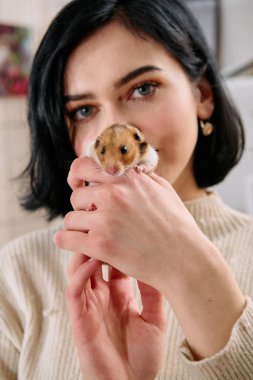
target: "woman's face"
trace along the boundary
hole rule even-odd
[[[156,173],[168,180],[183,198],[191,198],[191,192],[198,191],[192,172],[192,160],[198,134],[197,117],[205,119],[210,116],[212,108],[197,88],[190,81],[179,63],[159,44],[149,39],[144,39],[133,34],[118,23],[114,22],[104,27],[78,46],[71,54],[66,65],[64,81],[64,95],[68,97],[66,104],[66,118],[75,151],[78,156],[84,154],[86,146],[100,135],[105,128],[114,123],[124,123],[131,124],[139,129],[145,134],[147,142],[159,151],[159,163]]]

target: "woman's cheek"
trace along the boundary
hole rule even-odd
[[[85,128],[76,128],[76,129],[72,136],[72,140],[73,148],[75,152],[78,157],[84,154],[88,145],[97,138],[97,137],[93,131],[89,128],[83,127]]]

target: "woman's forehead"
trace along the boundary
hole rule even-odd
[[[118,23],[114,22],[100,29],[94,34],[86,40],[82,41],[71,54],[67,62],[65,70],[65,83],[68,88],[70,84],[78,83],[81,77],[88,83],[95,80],[105,80],[112,76],[115,80],[128,73],[141,67],[150,66],[161,68],[170,62],[175,61],[164,47],[151,39],[146,39],[134,34]]]
[[[97,30],[97,32],[81,42],[74,50],[71,54],[68,61],[78,60],[80,55],[88,61],[102,56],[105,60],[109,58],[110,54],[120,57],[121,53],[129,59],[136,56],[142,56],[143,54],[151,56],[159,51],[165,51],[164,47],[150,38],[144,38],[130,31],[125,27],[117,22],[113,22]]]

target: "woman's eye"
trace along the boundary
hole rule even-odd
[[[94,107],[90,106],[84,106],[86,107],[79,108],[79,109],[75,111],[74,116],[76,120],[82,120],[91,116],[93,116],[92,115],[94,111]]]
[[[85,121],[87,120],[85,119],[89,119],[94,116],[95,111],[95,107],[93,106],[83,106],[76,109],[69,112],[68,111],[69,117],[74,123]]]
[[[131,97],[136,98],[147,97],[153,95],[155,91],[158,86],[158,84],[156,83],[145,83],[141,85],[137,87],[136,86],[132,92]]]

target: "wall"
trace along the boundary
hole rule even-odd
[[[5,22],[13,24],[28,26],[32,29],[33,33],[32,45],[34,50],[38,43],[42,35],[52,18],[58,11],[62,6],[68,2],[67,0],[22,0],[22,3],[18,0],[0,0],[0,22]]]
[[[24,185],[20,181],[14,180],[21,172],[25,167],[28,161],[29,153],[29,146],[28,129],[26,121],[26,102],[25,98],[0,98],[0,186],[0,246],[15,237],[28,231],[44,227],[48,224],[45,217],[45,212],[28,213],[22,210],[18,203],[18,199],[24,192]],[[0,22],[29,27],[33,31],[31,41],[32,51],[34,52],[40,40],[43,33],[53,16],[63,4],[68,2],[61,0],[21,0],[13,0],[9,1],[5,0],[0,0]]]
[[[26,104],[25,99],[6,99],[0,101],[0,166],[1,170],[0,183],[0,244],[3,244],[14,237],[33,229],[43,227],[46,223],[42,213],[29,214],[21,210],[17,200],[24,192],[21,182],[14,179],[19,175],[26,165],[28,158],[28,131],[27,124],[25,120],[25,114]]]
[[[214,190],[218,191],[227,204],[239,210],[253,215],[253,101],[252,103],[253,95],[253,76],[242,76],[227,80],[227,85],[232,96],[241,114],[245,128],[246,142],[245,151],[241,160],[237,166],[231,170],[229,174],[222,183],[215,187]]]
[[[220,33],[222,37],[222,48],[220,52],[220,63],[224,74],[230,73],[238,69],[243,66],[253,62],[253,0],[221,0],[221,28]]]

